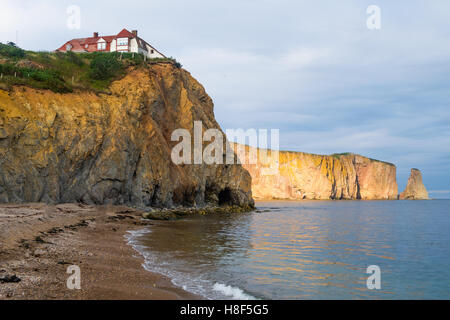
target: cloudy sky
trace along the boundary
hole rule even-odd
[[[450,0],[425,1],[351,0],[342,1],[328,0],[240,0],[214,1],[210,0],[86,1],[0,0],[0,42],[15,41],[23,48],[34,50],[53,50],[72,38],[89,36],[94,30],[106,35],[118,33],[122,28],[137,29],[142,37],[168,56],[176,57],[205,87],[214,100],[216,117],[223,128],[280,128],[280,149],[324,154],[352,152],[395,163],[397,167],[400,192],[405,186],[411,167],[421,168],[426,186],[433,197],[450,198]],[[369,5],[377,5],[381,10],[381,30],[368,30],[366,22],[369,16],[366,11]],[[81,29],[68,29],[67,7],[77,4],[81,11]]]

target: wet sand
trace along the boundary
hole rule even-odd
[[[201,298],[174,286],[168,278],[162,275],[146,271],[142,266],[143,258],[128,245],[124,236],[128,230],[141,229],[152,222],[141,219],[141,211],[126,207],[114,206],[87,206],[79,204],[64,204],[52,206],[40,204],[0,205],[0,299],[197,299]],[[81,289],[67,289],[68,274],[66,269],[72,265],[79,266],[81,273]],[[21,281],[14,282],[13,274]]]

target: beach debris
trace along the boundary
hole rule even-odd
[[[55,227],[47,231],[48,234],[57,234],[65,231],[61,228]]]
[[[93,221],[93,219],[84,220],[84,219],[80,221],[82,222],[76,223],[78,224],[68,225],[64,226],[65,229],[70,229],[68,230],[76,231],[78,227],[85,227],[89,226],[89,222],[88,221]]]
[[[157,220],[174,220],[181,219],[188,216],[198,215],[221,214],[228,214],[249,212],[254,210],[254,208],[249,206],[217,206],[208,206],[204,207],[182,207],[171,209],[167,209],[153,210],[143,213],[142,216],[144,219]]]
[[[45,242],[40,236],[36,236],[38,237],[35,237],[35,241],[39,243],[45,243]]]
[[[127,219],[134,219],[134,216],[127,215],[122,214],[120,215],[109,216],[108,219],[108,220],[115,221]]]
[[[15,275],[7,275],[1,278],[0,279],[0,283],[16,283],[21,281],[21,279],[14,274]]]

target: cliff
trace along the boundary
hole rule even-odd
[[[249,154],[253,151],[260,152],[254,148],[246,146],[245,159],[241,161],[252,177],[252,192],[255,199],[314,199],[318,200],[333,199],[363,199],[367,200],[378,199],[398,199],[398,189],[396,179],[396,167],[392,164],[367,158],[356,154],[317,155],[298,152],[280,151],[277,166],[276,158],[269,149],[267,153],[267,158],[258,156],[258,162],[250,165]]]
[[[213,103],[201,85],[186,71],[166,62],[132,69],[120,80],[114,81],[109,88],[110,94],[97,94],[84,90],[71,93],[62,93],[16,86],[9,91],[0,90],[0,202],[41,202],[56,203],[79,202],[90,204],[123,204],[144,207],[169,207],[174,205],[195,206],[225,204],[253,207],[251,192],[251,176],[239,165],[175,165],[171,160],[171,149],[177,142],[171,142],[171,132],[181,127],[192,133],[194,120],[203,121],[203,129],[220,128],[214,118]]]
[[[420,170],[412,168],[411,173],[406,186],[405,190],[400,194],[399,199],[404,200],[428,200],[429,198],[428,193],[424,185],[422,180],[422,176]]]

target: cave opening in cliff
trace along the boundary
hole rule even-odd
[[[222,206],[231,205],[232,199],[231,194],[231,190],[228,188],[226,188],[219,192],[218,198],[219,202],[219,205]]]

